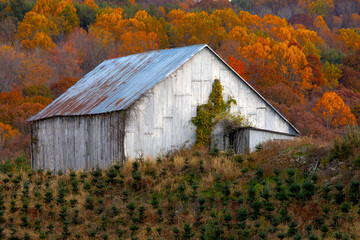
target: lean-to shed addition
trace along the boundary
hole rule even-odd
[[[257,144],[270,139],[289,139],[299,134],[295,127],[289,122],[269,103],[235,72],[212,50],[205,44],[185,47],[147,52],[104,61],[39,113],[30,119],[32,132],[32,164],[35,169],[39,168],[55,170],[71,168],[76,169],[91,168],[96,166],[105,167],[117,160],[122,160],[128,157],[134,158],[148,155],[154,157],[172,150],[193,145],[195,141],[195,128],[191,121],[196,114],[196,107],[207,102],[215,78],[219,79],[224,88],[224,97],[232,96],[238,104],[231,107],[232,112],[240,111],[253,123],[253,127],[234,132],[220,147],[225,148],[232,143],[238,151],[254,148]],[[216,129],[216,137],[221,138],[221,129]]]

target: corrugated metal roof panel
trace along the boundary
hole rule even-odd
[[[165,78],[208,45],[205,44],[186,47],[154,51],[142,53],[104,61],[80,80],[73,86],[44,109],[36,115],[28,120],[33,121],[56,116],[69,116],[98,114],[126,109],[143,94]]]

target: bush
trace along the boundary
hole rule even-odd
[[[356,156],[353,163],[355,168],[358,169],[360,169],[360,154]]]
[[[23,171],[28,172],[30,171],[30,167],[26,157],[24,153],[21,153],[20,155],[12,159],[8,159],[0,163],[0,172],[7,174],[6,173]]]
[[[332,160],[337,159],[346,161],[348,160],[350,156],[357,152],[357,150],[360,146],[360,127],[358,126],[349,126],[341,140],[336,139],[334,142],[334,146],[330,151],[330,155],[329,159]],[[357,158],[355,158],[354,164],[356,167],[355,162],[357,162]]]
[[[346,202],[342,203],[342,205],[340,206],[340,210],[344,213],[348,213],[351,207],[349,203],[347,202]]]
[[[224,235],[223,237],[224,231],[217,221],[212,220],[204,225],[201,229],[201,234],[199,237],[200,240],[219,239],[219,240],[224,239]]]
[[[350,201],[351,201],[356,204],[359,200],[360,196],[360,191],[359,186],[360,188],[360,182],[358,181],[351,181],[350,184],[349,191],[349,195]]]

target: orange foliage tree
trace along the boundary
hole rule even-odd
[[[259,38],[259,42],[255,43],[255,44],[239,48],[239,52],[243,59],[239,59],[245,64],[250,79],[259,87],[267,87],[281,82],[301,91],[306,91],[311,89],[314,87],[311,83],[312,72],[304,53],[300,48],[295,45],[289,44],[289,42],[274,42],[269,39],[263,39]]]
[[[18,72],[22,87],[26,87],[32,85],[44,85],[52,81],[53,76],[54,77],[52,68],[49,65],[49,64],[48,60],[40,55],[35,54],[37,53],[31,53],[33,54],[29,54],[22,60],[21,65]]]
[[[20,133],[18,130],[14,129],[9,125],[8,124],[4,124],[0,122],[0,151],[5,147],[16,137],[20,135]]]
[[[313,110],[324,122],[327,128],[331,128],[336,127],[347,125],[355,125],[356,121],[355,117],[351,112],[350,108],[345,104],[342,98],[338,96],[335,92],[326,92],[319,100]]]
[[[238,60],[232,55],[229,56],[229,60],[228,62],[231,67],[242,77],[245,79],[247,78],[246,73],[245,67],[243,63],[239,60]]]
[[[134,33],[130,31],[125,33],[121,36],[122,43],[119,47],[119,52],[121,56],[123,56],[153,50],[158,49],[157,36],[155,33],[151,32],[152,33],[147,33],[144,31],[138,31]]]
[[[50,88],[53,96],[55,98],[59,97],[59,96],[76,83],[79,79],[80,78],[70,77],[64,77],[57,82],[52,84]]]

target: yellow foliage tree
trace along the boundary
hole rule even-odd
[[[49,47],[53,47],[56,45],[52,42],[51,37],[53,37],[58,33],[58,29],[56,24],[47,17],[45,15],[30,11],[25,16],[23,22],[19,23],[17,37],[25,48],[33,49],[37,47],[42,47],[40,48],[46,49]]]
[[[123,18],[123,9],[121,8],[117,8],[115,9],[111,8],[107,8],[99,11],[97,15],[96,20],[93,26],[94,29],[102,29],[94,32],[98,33],[103,34],[103,31],[105,31],[117,40],[120,40],[121,36],[125,31],[126,33],[125,25],[126,27],[126,22]],[[101,35],[97,36],[101,38]]]
[[[141,10],[136,13],[134,17],[133,22],[138,22],[136,31],[144,31],[148,33],[155,33],[157,37],[158,41],[158,44],[160,48],[167,48],[168,46],[168,37],[166,33],[166,25],[165,21],[161,21],[156,19],[156,17],[152,16],[149,15],[146,11],[142,10]]]
[[[324,44],[323,38],[322,40],[321,37],[318,36],[317,32],[310,30],[309,30],[304,27],[300,27],[302,28],[297,28],[293,33],[296,40],[301,46],[303,46],[309,43],[311,43],[318,47]]]
[[[271,32],[273,29],[274,28],[288,28],[290,27],[286,19],[285,18],[281,18],[275,15],[267,14],[262,18],[261,25],[263,31],[267,32]]]
[[[338,34],[340,38],[349,51],[356,51],[360,49],[360,36],[355,30],[351,29],[340,29],[338,32]]]
[[[30,11],[32,12],[40,14],[47,16],[52,15],[54,15],[55,11],[56,11],[59,0],[37,0],[32,10]]]
[[[332,11],[333,11],[334,7],[334,4],[332,0],[317,0],[313,2],[311,2],[308,6],[308,10],[311,15],[316,15],[325,16]]]
[[[54,16],[55,16],[57,20],[56,21],[57,24],[59,29],[63,29],[62,30],[65,34],[66,35],[70,34],[75,27],[79,26],[80,22],[80,21],[76,13],[76,9],[73,4],[73,0],[63,0],[58,3],[56,7],[56,11],[54,12]]]
[[[316,105],[313,109],[314,112],[318,114],[319,117],[322,118],[326,126],[326,127],[330,128],[342,126],[347,125],[355,125],[356,121],[355,116],[352,114],[350,109],[338,95],[334,92],[326,92],[320,99]]]
[[[97,4],[92,0],[85,0],[83,3],[83,5],[90,7],[96,10],[99,8]]]
[[[38,0],[31,11],[27,12],[22,22],[18,26],[18,32],[17,37],[25,48],[33,49],[39,47],[45,49],[56,47],[52,40],[60,33],[66,35],[70,34],[75,27],[79,26],[80,21],[78,17],[72,0]]]
[[[167,20],[170,24],[174,26],[179,27],[182,20],[185,15],[185,14],[182,10],[178,9],[172,9],[167,15]]]
[[[255,34],[251,31],[245,27],[244,27],[237,26],[233,28],[228,35],[228,38],[234,41],[237,41],[238,45],[242,47],[244,46],[256,44],[254,43],[258,42],[258,38],[256,34]]]
[[[331,88],[337,87],[339,83],[338,81],[342,76],[342,71],[335,65],[326,61],[326,62],[323,66],[322,71],[325,81],[325,85],[326,85]]]
[[[214,17],[218,18],[221,23],[221,24],[225,29],[226,32],[228,32],[232,30],[235,26],[239,26],[240,24],[240,20],[236,13],[231,9],[217,9],[219,10],[215,10],[212,14],[212,17]]]
[[[53,42],[49,36],[42,32],[36,32],[35,35],[32,40],[28,43],[31,49],[39,48],[48,49],[52,49],[56,47],[55,43]],[[27,44],[26,40],[25,39],[25,44]]]
[[[174,43],[187,44],[197,44],[206,43],[210,45],[214,49],[218,48],[225,37],[225,28],[221,25],[221,21],[219,18],[212,16],[205,12],[198,13],[187,13],[182,19],[177,30],[178,31],[176,35],[178,38],[173,40]]]
[[[169,24],[170,24],[169,33],[169,42],[174,46],[181,46],[181,43],[182,35],[179,31],[179,28],[183,18],[184,18],[185,14],[182,10],[177,9],[173,9],[167,14],[166,18]]]
[[[254,31],[255,32],[259,30],[261,30],[261,24],[262,20],[261,17],[257,16],[258,15],[253,15],[246,11],[241,11],[239,12],[240,26],[246,27]]]

